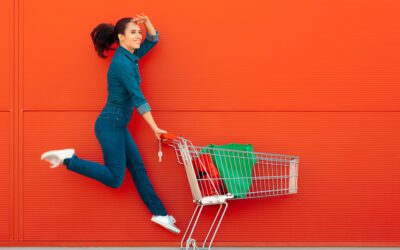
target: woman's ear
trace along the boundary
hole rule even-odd
[[[118,34],[118,37],[119,41],[124,41],[125,37],[124,35],[120,34]]]

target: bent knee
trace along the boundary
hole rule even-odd
[[[123,176],[122,178],[120,177],[115,177],[113,180],[108,183],[108,186],[112,188],[118,188],[122,185],[123,181]]]

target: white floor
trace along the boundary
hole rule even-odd
[[[243,250],[362,250],[400,250],[400,247],[212,247],[211,250],[226,250],[230,249]],[[40,249],[49,250],[76,250],[80,249],[89,250],[126,250],[130,249],[139,250],[179,250],[179,247],[22,247],[26,250],[42,250]],[[1,250],[14,250],[17,248],[23,248],[21,247],[1,247]]]

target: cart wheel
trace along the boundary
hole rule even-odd
[[[191,238],[190,237],[187,241],[187,247],[191,247],[192,246],[194,250],[198,249],[196,245],[196,240]]]

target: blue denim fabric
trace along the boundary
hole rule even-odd
[[[111,103],[107,103],[99,115],[95,123],[95,134],[102,148],[105,165],[79,158],[75,155],[64,161],[68,169],[75,172],[97,180],[110,187],[117,188],[121,185],[124,179],[126,164],[130,173],[142,199],[153,215],[168,215],[162,203],[156,194],[150,182],[142,159],[138,149],[127,127],[133,112],[132,108]]]
[[[121,46],[118,46],[112,59],[107,73],[108,93],[107,102],[128,106],[132,108],[135,107],[141,115],[146,112],[152,110],[140,87],[142,82],[139,67],[139,60],[153,48],[158,43],[159,37],[158,30],[155,35],[147,34],[145,40],[141,43],[140,48],[135,49],[133,53]]]

